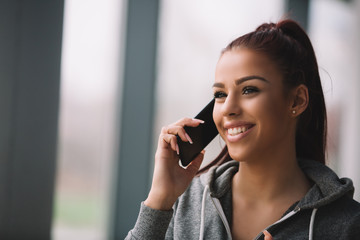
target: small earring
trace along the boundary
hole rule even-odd
[[[294,110],[291,112],[294,114],[296,114],[296,111]]]

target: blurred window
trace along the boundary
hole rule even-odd
[[[341,176],[346,176],[352,178],[356,190],[360,185],[360,178],[358,172],[360,165],[358,160],[359,150],[359,135],[360,129],[359,125],[360,111],[358,105],[360,98],[358,92],[360,88],[359,80],[359,52],[360,54],[359,41],[360,33],[358,23],[359,1],[329,0],[312,0],[310,5],[309,24],[309,34],[316,52],[327,106],[328,122],[328,164]],[[355,199],[360,200],[360,193],[355,191]]]
[[[123,1],[111,0],[70,0],[65,2],[61,81],[61,95],[58,149],[57,180],[54,204],[53,239],[58,240],[79,240],[106,239],[107,234],[110,179],[116,133],[115,122],[118,97],[116,96],[119,77],[119,48]]]

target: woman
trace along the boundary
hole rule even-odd
[[[313,48],[308,37],[298,24],[291,20],[285,20],[278,23],[263,24],[254,31],[236,39],[224,49],[217,64],[213,88],[215,101],[213,118],[220,135],[227,145],[218,158],[205,169],[198,171],[203,158],[203,151],[185,170],[178,165],[178,148],[176,134],[184,141],[192,141],[183,128],[185,126],[197,127],[203,121],[196,119],[183,119],[162,129],[155,158],[155,166],[152,186],[147,199],[142,203],[138,219],[134,229],[129,232],[126,239],[264,239],[356,239],[360,234],[360,205],[352,199],[354,188],[350,179],[340,179],[325,164],[326,128],[326,111],[317,63]]]

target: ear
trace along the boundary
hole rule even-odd
[[[301,113],[305,111],[307,107],[309,102],[309,98],[308,89],[303,83],[292,90],[290,100],[291,98],[290,111],[291,116],[296,117],[300,115]]]

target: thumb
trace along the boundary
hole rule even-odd
[[[205,150],[202,150],[196,158],[195,156],[195,159],[186,167],[187,171],[191,172],[194,176],[198,171],[204,158]]]
[[[265,237],[264,236],[264,240],[273,240],[272,235],[266,230],[264,230],[263,233]]]

